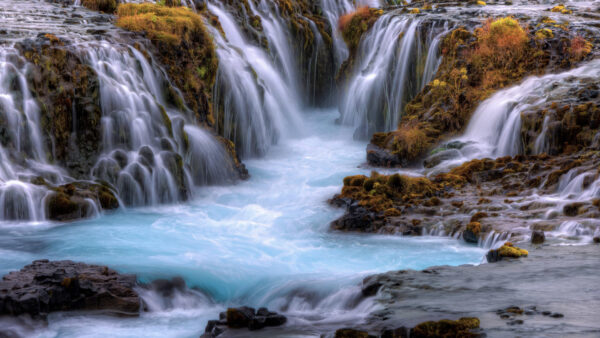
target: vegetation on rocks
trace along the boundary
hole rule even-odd
[[[111,14],[115,13],[119,0],[82,0],[82,5],[87,8],[93,10]]]
[[[479,318],[461,318],[455,321],[451,320],[430,321],[422,323],[414,327],[411,331],[411,337],[422,338],[445,337],[443,338],[458,337],[479,337],[482,335],[475,333],[471,330],[479,328],[480,322]]]
[[[502,260],[506,258],[519,258],[528,256],[528,251],[524,249],[519,248],[515,246],[510,242],[506,242],[505,244],[498,249],[494,249],[490,250],[487,254],[487,261],[491,263],[496,262]]]
[[[171,7],[158,4],[143,3],[145,4],[124,4],[119,6],[117,12],[117,25],[131,31],[143,33],[150,39],[156,48],[159,60],[166,70],[174,85],[181,90],[185,103],[194,113],[199,122],[211,125],[214,121],[211,102],[212,92],[218,66],[218,61],[213,41],[204,24],[202,16],[185,7]],[[176,94],[170,93],[172,103],[184,110],[184,103],[179,101]]]
[[[418,158],[443,138],[461,131],[468,121],[471,114],[479,103],[498,89],[518,81],[528,74],[542,72],[548,63],[548,55],[537,44],[530,42],[531,38],[526,28],[514,18],[507,17],[496,19],[490,19],[472,33],[464,28],[457,28],[445,37],[441,47],[443,59],[435,79],[429,84],[407,105],[397,130],[392,132],[374,134],[371,141],[376,146],[386,149],[401,159],[403,163],[408,164]]]
[[[95,161],[99,151],[101,128],[101,114],[98,78],[93,69],[89,66],[75,53],[66,47],[69,42],[50,34],[45,34],[34,40],[25,40],[16,46],[32,66],[27,79],[32,92],[40,107],[41,127],[44,134],[45,144],[49,145],[48,160],[69,169],[69,173],[77,178],[83,177],[88,174]]]

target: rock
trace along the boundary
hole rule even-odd
[[[563,207],[563,212],[565,216],[568,216],[573,217],[578,215],[579,213],[580,207],[584,205],[585,204],[580,202],[576,202],[574,203],[568,204]]]
[[[489,251],[486,256],[487,261],[490,263],[496,262],[501,260],[504,258],[519,258],[528,255],[528,251],[514,246],[511,242],[506,242],[503,246],[498,249],[492,250]]]
[[[480,322],[478,318],[461,318],[457,321],[449,320],[441,320],[436,322],[432,321],[425,322],[418,325],[411,330],[410,337],[418,338],[425,337],[478,337],[482,335],[474,333],[471,330],[479,328]]]
[[[545,235],[543,231],[533,231],[532,235],[531,236],[531,243],[534,244],[542,244],[545,240]]]
[[[593,240],[594,243],[599,244],[600,244],[600,237],[594,237]]]
[[[462,236],[465,241],[465,242],[472,243],[478,243],[479,239],[479,235],[481,231],[481,224],[478,222],[470,222],[467,226],[465,231],[463,232]]]
[[[367,162],[372,165],[386,167],[403,166],[401,159],[397,156],[393,154],[388,150],[379,147],[371,143],[367,147]]]
[[[442,162],[448,160],[458,158],[462,155],[459,150],[453,149],[448,149],[446,150],[442,150],[436,153],[429,156],[424,160],[423,164],[425,168],[432,168],[438,165]]]
[[[335,333],[334,337],[337,338],[369,338],[373,337],[374,338],[376,336],[370,335],[369,334],[369,333],[365,331],[361,331],[353,329],[348,328],[344,328],[342,329],[338,329]]]
[[[244,306],[237,308],[228,308],[227,311],[219,314],[219,320],[212,320],[208,321],[205,331],[202,337],[216,337],[222,334],[227,329],[237,329],[246,328],[252,331],[268,327],[280,326],[286,323],[287,319],[286,317],[275,312],[270,311],[266,308],[259,308],[257,312],[254,308]]]
[[[248,327],[250,323],[255,316],[255,309],[250,307],[241,307],[239,308],[228,308],[226,314],[227,326],[231,328],[237,328]]]
[[[393,330],[383,330],[380,337],[383,338],[408,338],[411,330],[405,327],[401,327]]]
[[[45,318],[50,312],[57,311],[82,310],[102,310],[112,314],[138,316],[140,307],[140,297],[134,289],[137,285],[135,275],[123,275],[105,266],[91,265],[70,261],[59,261],[37,260],[18,271],[14,271],[3,277],[0,283],[0,314],[17,316],[23,314],[27,314],[37,318]]]
[[[363,280],[363,284],[361,289],[363,296],[368,297],[370,297],[376,295],[379,289],[381,288],[382,284],[380,281],[372,276],[369,276]]]

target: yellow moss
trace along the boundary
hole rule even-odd
[[[117,1],[115,0],[83,0],[82,5],[87,8],[92,10],[99,11],[107,13],[114,13],[117,8]]]
[[[480,322],[478,318],[461,318],[456,321],[444,319],[436,322],[430,321],[418,324],[411,332],[411,336],[420,337],[474,337],[479,336],[470,331],[480,326]]]
[[[481,230],[481,223],[477,222],[470,222],[465,229],[471,232],[476,236],[477,236],[480,234]]]
[[[500,257],[517,258],[524,256],[528,256],[528,252],[527,250],[516,247],[511,243],[510,242],[506,242],[502,247],[498,249],[498,253]]]
[[[477,0],[477,5],[484,6],[486,6],[486,3],[483,1],[479,0],[478,2]]]
[[[542,40],[555,37],[551,29],[545,28],[538,30],[535,35],[536,39],[541,40]]]
[[[566,7],[562,4],[560,4],[556,6],[551,9],[552,12],[562,12],[565,8]]]
[[[147,36],[152,40],[159,40],[169,44],[178,45],[183,41],[188,41],[193,40],[195,35],[210,36],[206,30],[201,16],[184,7],[168,7],[155,4],[146,3],[142,4],[123,4],[118,7],[117,14],[118,16],[117,25],[128,30],[138,32],[146,32]]]
[[[417,8],[413,8],[409,10],[409,13],[414,14],[419,14],[420,12],[421,11]]]

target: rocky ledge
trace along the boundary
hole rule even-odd
[[[28,314],[35,318],[44,319],[50,312],[57,311],[82,310],[102,310],[109,314],[135,316],[139,315],[140,303],[140,297],[134,289],[137,284],[135,275],[123,275],[105,266],[91,265],[66,260],[60,261],[37,260],[18,271],[14,271],[3,277],[0,283],[0,315],[9,315],[16,316],[24,314]]]
[[[270,311],[266,308],[260,308],[256,310],[253,308],[244,306],[239,308],[228,308],[226,312],[221,312],[219,315],[220,320],[212,320],[208,321],[205,332],[201,337],[206,338],[211,338],[223,335],[227,329],[242,329],[246,328],[251,331],[254,331],[262,329],[266,327],[273,327],[280,326],[286,323],[287,319],[286,317],[275,312]]]
[[[532,336],[543,332],[544,336],[563,336],[570,335],[595,336],[600,335],[600,324],[597,319],[596,309],[600,308],[600,297],[588,291],[595,289],[600,276],[600,248],[595,245],[581,246],[562,246],[530,248],[528,260],[501,261],[496,264],[433,267],[420,271],[408,270],[384,273],[366,278],[363,283],[363,293],[376,295],[383,308],[370,314],[365,324],[331,333],[334,337],[405,337],[409,331],[406,327],[413,327],[410,337],[465,337],[484,335],[499,337]],[[454,329],[468,330],[458,335],[442,335]],[[420,328],[419,334],[414,334],[416,328]],[[471,322],[464,319],[479,319]]]

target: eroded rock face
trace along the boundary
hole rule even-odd
[[[91,265],[70,261],[59,261],[37,260],[18,271],[14,271],[3,277],[0,283],[0,314],[14,316],[28,313],[31,317],[44,318],[51,312],[56,311],[83,310],[102,310],[112,314],[137,316],[140,308],[140,299],[134,288],[136,284],[136,275],[123,275],[105,266]]]
[[[95,162],[101,145],[101,120],[102,112],[100,107],[99,84],[97,75],[92,68],[83,62],[79,56],[68,48],[69,42],[50,34],[41,33],[36,39],[28,39],[15,45],[32,66],[28,76],[29,86],[41,109],[41,123],[50,158],[52,160],[68,169],[70,174],[77,178],[82,178],[86,176]]]

